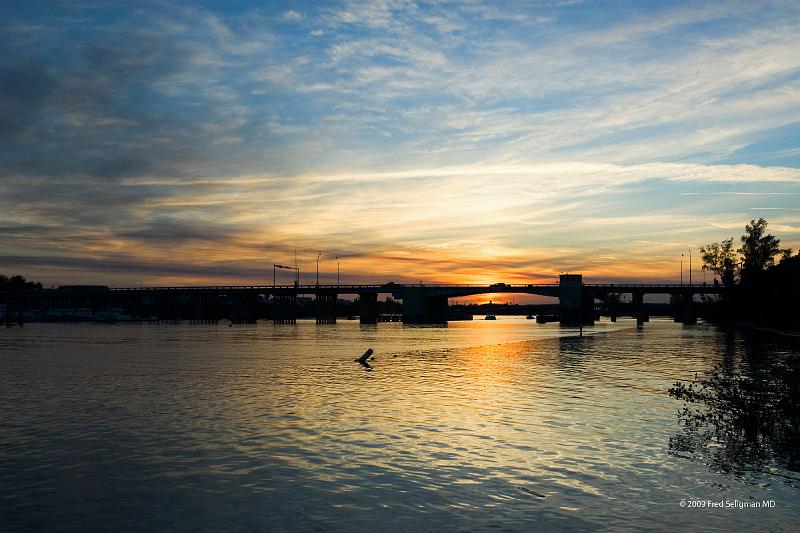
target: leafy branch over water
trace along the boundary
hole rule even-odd
[[[745,373],[733,372],[718,366],[694,383],[677,382],[669,391],[669,395],[685,402],[678,414],[683,431],[670,439],[670,453],[702,461],[716,470],[740,476],[756,472],[784,475],[795,486],[800,487],[800,477],[789,473],[800,473],[800,355],[795,354],[778,363],[762,366]]]

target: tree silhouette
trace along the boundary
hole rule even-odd
[[[743,259],[741,271],[741,275],[743,279],[750,277],[764,270],[768,267],[773,265],[775,256],[781,253],[780,244],[780,240],[769,234],[765,234],[768,223],[765,219],[761,218],[757,221],[753,220],[745,227],[745,233],[741,238],[742,245],[738,252],[742,255]]]
[[[704,247],[700,247],[701,256],[703,262],[702,269],[712,272],[719,277],[724,287],[731,290],[735,284],[736,256],[732,248],[733,244],[733,238],[729,238],[719,243],[711,243]]]
[[[800,254],[792,257],[790,249],[781,250],[779,239],[766,232],[768,222],[762,218],[746,225],[745,232],[740,238],[742,246],[734,252],[732,238],[700,248],[704,270],[712,271],[720,278],[726,290],[722,293],[722,300],[715,303],[709,301],[702,318],[713,322],[748,321],[794,327],[800,326],[800,318],[795,309],[796,303],[800,297]],[[781,253],[781,262],[776,265],[774,258]]]
[[[1,273],[0,278],[0,290],[18,290],[41,289],[42,287],[41,283],[27,281],[22,275],[14,275],[10,277]]]

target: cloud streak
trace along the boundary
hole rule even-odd
[[[318,249],[347,259],[346,279],[366,281],[377,277],[384,280],[435,279],[489,281],[501,274],[519,281],[528,278],[551,278],[561,271],[582,271],[589,275],[610,277],[651,276],[686,248],[727,237],[718,229],[740,227],[754,208],[763,208],[763,197],[785,201],[798,193],[799,169],[744,166],[680,164],[623,165],[566,163],[537,165],[463,166],[341,175],[251,176],[187,181],[124,181],[113,186],[118,209],[109,218],[107,207],[74,213],[84,205],[71,196],[62,204],[50,205],[35,201],[39,185],[26,189],[21,183],[5,192],[7,212],[0,236],[10,265],[35,250],[42,260],[32,266],[79,265],[83,256],[88,270],[109,264],[113,273],[127,272],[139,265],[164,264],[164,276],[153,277],[154,268],[141,268],[142,276],[153,282],[175,281],[175,273],[182,272],[190,279],[244,279],[244,275],[266,269],[273,262],[289,262],[297,248],[303,265],[312,262]],[[745,187],[789,188],[784,191],[715,191],[691,193],[687,200],[685,187],[713,187],[717,182]],[[799,240],[800,216],[790,211],[778,221],[785,243]],[[333,275],[330,260],[321,267],[324,280]],[[95,201],[108,201],[109,192],[100,190]],[[120,261],[130,263],[130,270],[117,266]],[[70,218],[68,229],[57,223]],[[34,214],[28,206],[41,206]]]

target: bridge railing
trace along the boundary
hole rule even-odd
[[[558,287],[558,284],[512,284],[494,285],[478,284],[449,284],[445,283],[423,284],[409,284],[387,283],[385,284],[343,284],[283,285],[232,285],[210,286],[161,286],[139,287],[109,287],[110,291],[175,291],[198,290],[287,290],[298,289],[302,290],[329,289],[385,289],[389,291],[396,289],[419,287],[430,288],[477,288],[494,289],[500,292],[504,289],[519,289],[541,287]]]
[[[704,283],[700,284],[696,283],[690,284],[686,283],[682,284],[668,283],[584,283],[584,286],[591,287],[601,287],[630,288],[646,288],[650,287],[655,288],[715,288],[713,284]]]
[[[202,286],[182,286],[172,287],[162,286],[140,287],[111,287],[110,291],[174,291],[197,290],[287,290],[300,289],[304,290],[327,289],[360,289],[381,288],[387,286],[382,284],[358,285],[318,285],[313,285],[246,285]]]
[[[426,283],[422,284],[406,283],[405,284],[389,282],[382,284],[321,284],[289,285],[228,285],[206,286],[161,286],[139,287],[109,287],[110,291],[169,291],[214,290],[287,290],[298,289],[302,290],[329,289],[384,289],[388,290],[419,287],[428,288],[479,288],[501,292],[505,289],[550,288],[560,287],[559,283],[509,284],[452,283]],[[629,288],[714,288],[714,285],[706,283],[698,284],[652,283],[583,283],[587,287],[618,288],[622,289]]]

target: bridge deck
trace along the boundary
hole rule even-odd
[[[7,296],[23,296],[65,294],[96,294],[107,291],[114,293],[182,293],[211,292],[215,293],[308,294],[322,293],[329,294],[388,293],[399,293],[409,290],[430,290],[443,295],[451,294],[512,293],[522,293],[556,295],[561,287],[558,283],[548,284],[452,284],[440,283],[424,284],[375,283],[371,284],[337,284],[275,285],[236,285],[190,286],[116,287],[92,286],[64,286],[53,289],[44,289],[32,291],[4,291],[0,293]],[[633,283],[584,283],[583,288],[596,294],[605,293],[614,293],[683,294],[687,293],[702,294],[717,294],[721,292],[721,287],[705,284]]]
[[[388,292],[400,288],[438,288],[469,289],[478,288],[500,292],[533,288],[559,288],[559,283],[547,284],[505,284],[501,285],[469,284],[447,284],[443,283],[427,284],[408,284],[389,283],[385,284],[337,284],[275,285],[229,285],[207,286],[162,286],[140,287],[108,287],[113,291],[182,290],[283,290],[288,289],[313,291],[319,289],[365,290],[374,289],[384,289]],[[658,289],[676,289],[717,290],[713,285],[705,284],[692,284],[642,283],[583,283],[584,287],[594,289],[610,290],[617,289],[645,289],[649,288]]]

